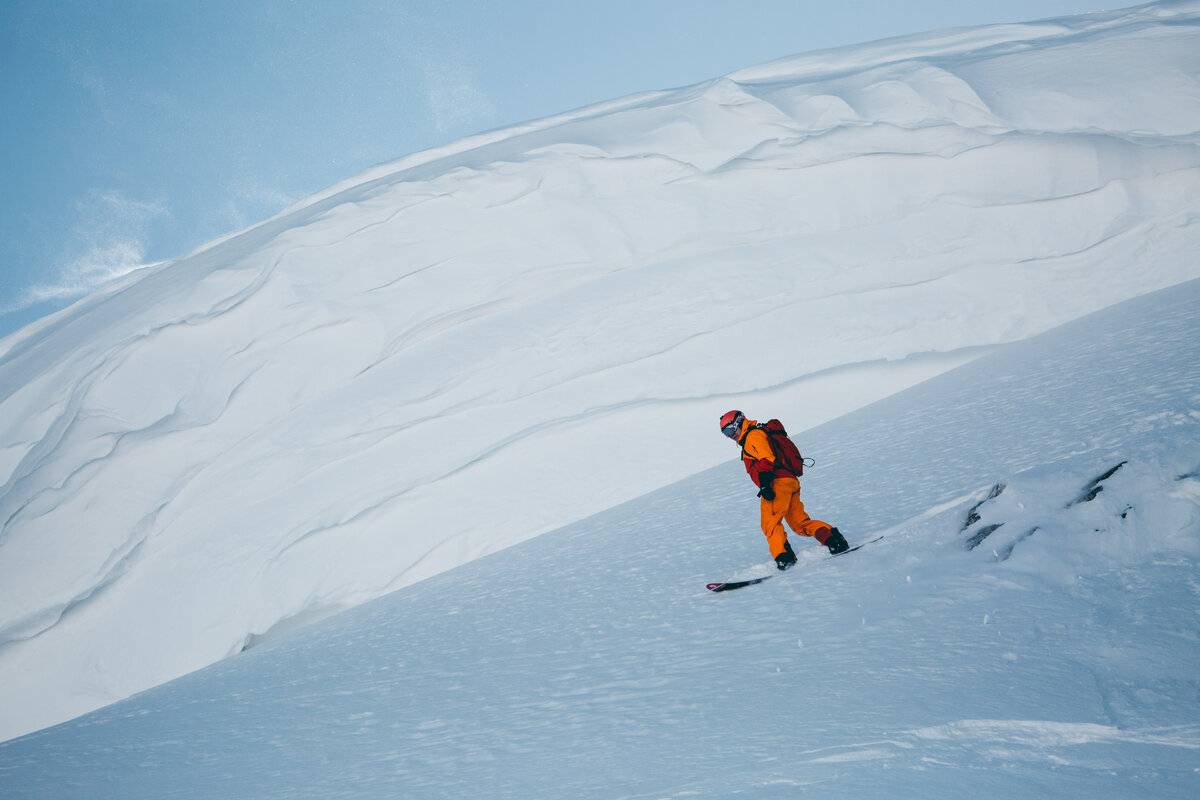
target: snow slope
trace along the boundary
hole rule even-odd
[[[376,168],[233,238],[127,278],[0,343],[0,738],[49,725],[195,669],[289,630],[636,497],[729,458],[710,430],[717,415],[732,405],[763,404],[803,429],[1011,343],[1127,298],[1197,277],[1200,240],[1200,3],[1176,2],[1062,20],[929,34],[782,60],[689,88],[652,92],[465,140]]]
[[[1124,303],[1005,349],[806,433],[801,444],[817,461],[803,487],[809,508],[860,541],[883,531],[885,539],[832,561],[801,541],[796,569],[762,585],[719,596],[703,590],[709,580],[766,572],[771,567],[756,522],[753,489],[727,445],[728,463],[580,522],[447,572],[90,715],[0,746],[0,786],[9,798],[445,798],[928,797],[1195,798],[1200,790],[1200,341],[1200,280]]]

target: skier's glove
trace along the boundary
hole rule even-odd
[[[762,473],[759,477],[761,487],[758,496],[769,502],[774,501],[776,495],[772,487],[772,483],[774,479],[773,473]]]

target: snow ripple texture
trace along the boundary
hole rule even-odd
[[[414,585],[53,729],[0,744],[0,783],[6,799],[269,798],[828,798],[1143,798],[1193,800],[1200,785],[1200,466],[1200,279],[1125,302],[993,354],[803,434],[805,448],[820,457],[803,488],[809,508],[861,540],[885,538],[834,559],[809,540],[797,540],[798,565],[772,582],[718,596],[703,587],[733,570],[765,572],[773,567],[757,529],[754,490],[735,461]]]
[[[1008,344],[1128,298],[1196,278],[1200,240],[1200,4],[1175,2],[1074,18],[931,34],[785,59],[692,87],[639,95],[453,143],[373,169],[252,228],[171,263],[145,269],[0,342],[0,737],[15,736],[96,708],[339,611],[644,494],[730,458],[713,422],[727,407],[761,408],[798,429],[821,423]]]

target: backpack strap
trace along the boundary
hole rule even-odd
[[[778,454],[771,436],[764,423],[759,423],[748,428],[746,432],[739,441],[742,451],[741,455],[744,461],[746,457],[746,441],[753,430],[762,430],[766,436],[774,460],[778,462]]]

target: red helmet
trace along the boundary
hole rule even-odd
[[[738,410],[731,410],[723,415],[720,421],[721,431],[730,438],[736,439],[742,427],[743,422],[745,418],[743,413]]]

